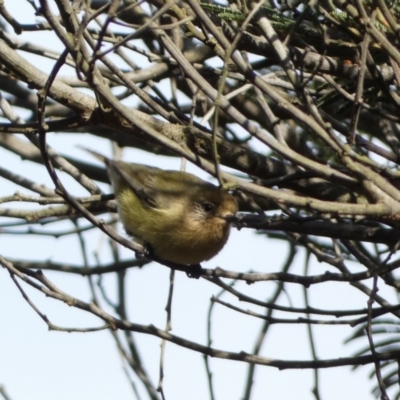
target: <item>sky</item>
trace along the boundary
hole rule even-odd
[[[98,400],[113,399],[126,400],[135,398],[124,370],[125,365],[118,353],[112,335],[107,331],[88,333],[70,333],[51,331],[22,297],[6,270],[0,268],[0,318],[2,323],[0,347],[0,382],[13,400],[31,399],[54,400],[94,398]],[[263,236],[246,229],[232,231],[228,244],[218,256],[202,266],[209,268],[221,267],[233,271],[248,271],[277,272],[285,261],[288,247],[277,240],[268,240]],[[169,269],[154,263],[143,268],[127,270],[127,298],[129,321],[137,323],[154,325],[162,329],[166,322],[165,306],[167,301],[169,280]],[[211,297],[219,292],[218,288],[204,280],[189,279],[184,273],[177,273],[173,300],[172,333],[203,344],[207,343],[206,321]],[[187,351],[173,344],[166,345],[164,388],[167,399],[181,399],[202,400],[208,398],[207,383],[202,355]],[[61,261],[79,265],[83,262],[76,236],[59,238],[32,236],[23,243],[14,235],[0,235],[0,254],[6,258]],[[272,398],[276,400],[312,399],[313,373],[308,370],[282,371],[267,367],[257,367],[255,377],[255,387],[252,399]],[[221,306],[214,308],[212,320],[213,347],[224,350],[251,352],[263,321],[236,313]],[[322,400],[342,399],[363,400],[373,398],[370,393],[372,382],[367,379],[371,366],[350,373],[350,368],[339,368],[320,371]],[[261,354],[269,358],[309,360],[311,355],[306,326],[273,326]],[[47,297],[23,284],[24,289],[38,308],[55,324],[65,327],[96,327],[102,325],[102,321],[87,313]],[[213,358],[210,362],[213,373],[217,399],[242,399],[248,366],[242,363]],[[329,309],[360,308],[366,306],[366,298],[341,284],[327,283],[313,287],[309,292],[311,305]],[[314,328],[317,351],[320,358],[334,358],[347,356],[361,347],[361,343],[343,346],[343,341],[351,332],[350,328],[332,328],[321,326]],[[88,160],[87,154],[77,148],[84,138],[86,146],[110,156],[110,147],[106,140],[74,134],[48,134],[49,144],[62,154]],[[84,301],[92,301],[87,278],[46,271],[46,276],[62,290]],[[160,339],[143,335],[134,335],[153,383],[159,380]],[[39,166],[1,150],[2,164],[12,170],[53,187],[49,178]],[[144,163],[167,169],[180,169],[180,159],[156,156],[132,149],[124,152],[124,160]],[[85,236],[90,262],[95,265],[95,251],[104,263],[111,260],[107,238],[97,229]],[[25,0],[5,0],[5,7],[21,22],[32,22],[32,14]],[[276,286],[273,282],[252,285],[238,284],[239,288],[254,297],[268,299]],[[32,33],[20,35],[21,41],[30,40],[55,49],[59,46],[48,33]],[[112,300],[116,295],[116,277],[111,274],[103,277],[103,286]],[[24,190],[0,178],[0,197]],[[261,308],[237,301],[231,295],[224,295],[223,299],[239,307],[263,313]],[[303,306],[302,287],[291,289],[290,300],[296,306]],[[300,248],[296,256],[296,265],[293,273],[303,273],[305,254]],[[312,259],[310,274],[322,273],[331,268]],[[81,194],[72,180],[61,174],[63,181],[72,193]],[[194,166],[188,164],[188,170],[205,179],[210,178]],[[57,225],[57,230],[72,229],[72,224],[64,222]],[[128,250],[120,249],[123,259],[132,257]],[[50,67],[50,62],[39,65],[44,71]],[[139,392],[143,395],[143,389],[134,377]],[[103,302],[102,306],[112,314],[111,309]],[[110,191],[107,185],[102,185],[106,191]],[[23,206],[12,203],[12,207]]]

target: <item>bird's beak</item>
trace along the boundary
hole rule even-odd
[[[233,222],[239,221],[238,220],[238,219],[236,215],[231,213],[228,213],[220,215],[221,218],[227,221],[232,223]]]

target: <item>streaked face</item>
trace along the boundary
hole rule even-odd
[[[223,191],[216,190],[203,194],[196,199],[192,206],[192,214],[194,219],[198,221],[206,221],[212,219],[217,223],[223,225],[230,224],[225,218],[235,215],[238,209],[237,203],[234,197]]]

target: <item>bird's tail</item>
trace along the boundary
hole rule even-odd
[[[93,156],[107,165],[109,164],[110,160],[109,158],[95,151],[85,147],[81,145],[77,145],[77,147],[88,152],[89,153]]]

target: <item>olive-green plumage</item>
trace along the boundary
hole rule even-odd
[[[168,171],[157,168],[139,164],[130,164],[120,161],[113,161],[91,150],[85,149],[107,164],[109,174],[117,201],[120,218],[128,234],[134,237],[139,243],[150,245],[156,255],[164,260],[182,264],[196,264],[214,257],[223,247],[228,239],[230,227],[229,217],[234,216],[238,209],[237,203],[233,196],[221,189],[189,173],[178,171]]]

